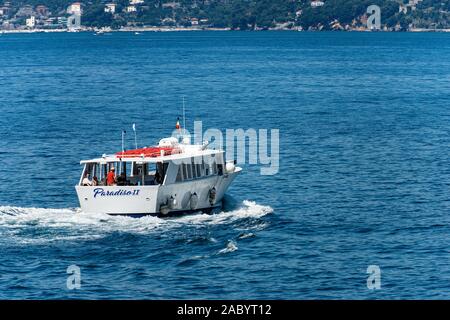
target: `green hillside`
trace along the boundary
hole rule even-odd
[[[176,0],[169,1],[159,0],[145,0],[141,3],[134,5],[136,12],[126,12],[131,0],[104,1],[98,0],[81,1],[83,10],[82,21],[83,25],[96,27],[109,26],[116,28],[123,26],[182,26],[186,27],[194,25],[202,27],[230,28],[240,30],[256,30],[272,28],[287,29],[293,28],[307,30],[332,30],[355,29],[365,27],[366,10],[369,5],[375,4],[381,7],[382,28],[405,30],[409,28],[450,28],[450,0],[424,0],[413,6],[406,6],[406,12],[399,12],[401,4],[407,5],[414,0],[323,0],[323,6],[312,7],[311,0]],[[41,4],[47,6],[52,16],[64,15],[66,8],[74,1],[62,0],[21,0],[17,1],[8,1],[12,9],[8,17],[4,16],[2,20],[14,19],[14,14],[25,5],[30,5],[34,7]],[[105,3],[113,2],[117,4],[115,14],[104,12]]]

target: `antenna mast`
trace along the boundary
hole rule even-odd
[[[186,125],[185,110],[185,96],[182,97],[183,105],[183,136],[185,135],[186,129]]]

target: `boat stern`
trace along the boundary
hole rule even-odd
[[[114,215],[143,215],[156,213],[158,193],[159,186],[81,186],[77,185],[75,187],[82,212],[93,213],[104,213]]]

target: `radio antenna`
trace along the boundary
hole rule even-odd
[[[183,104],[183,136],[185,135],[186,129],[186,124],[185,109],[185,97],[184,94],[182,98]]]

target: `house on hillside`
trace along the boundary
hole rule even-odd
[[[82,13],[82,6],[80,2],[74,2],[76,3],[72,3],[67,9],[67,13],[73,15],[81,15]]]
[[[105,5],[104,12],[114,14],[116,10],[116,4],[114,3],[108,3],[106,4]]]

